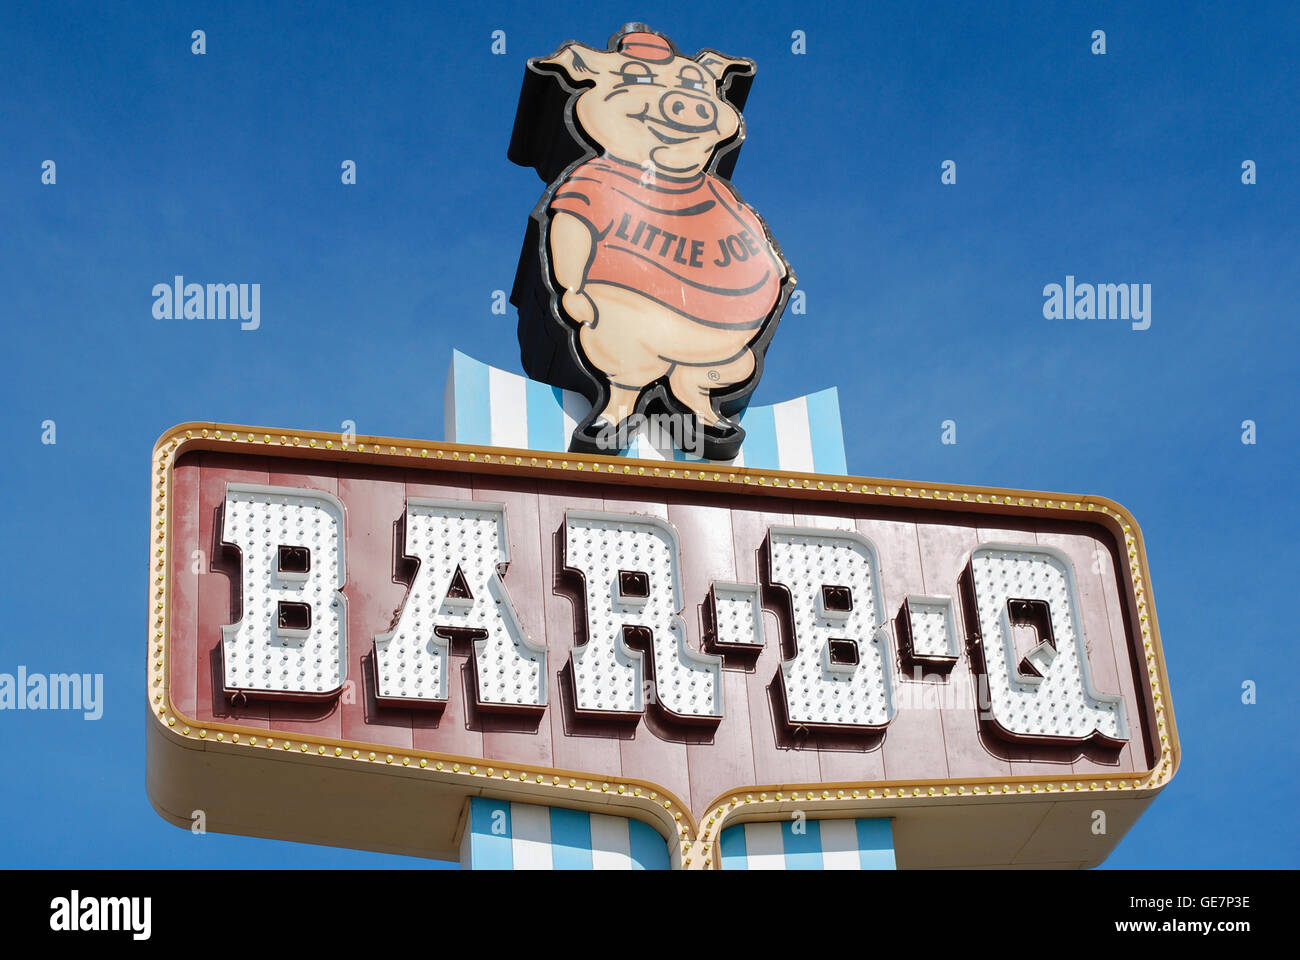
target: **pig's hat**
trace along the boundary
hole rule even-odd
[[[636,24],[637,30],[623,34],[618,40],[618,51],[629,57],[652,63],[666,63],[673,59],[674,52],[670,43],[664,38],[645,29],[644,25]]]

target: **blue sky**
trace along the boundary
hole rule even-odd
[[[768,221],[807,294],[808,314],[783,320],[754,402],[770,403],[837,384],[845,414],[849,471],[863,475],[1104,494],[1128,506],[1143,525],[1184,755],[1181,772],[1110,858],[1109,866],[1298,866],[1296,709],[1287,692],[1298,666],[1295,621],[1281,601],[1294,593],[1297,329],[1300,191],[1296,146],[1300,17],[1293,5],[1040,3],[844,5],[843,13],[761,0],[750,5],[658,3],[649,22],[690,52],[707,46],[758,61],[735,186]],[[4,330],[0,574],[6,604],[0,670],[103,672],[108,691],[102,720],[55,712],[1,714],[0,866],[419,866],[404,858],[176,830],[154,814],[144,793],[144,638],[149,450],[163,429],[191,418],[331,431],[350,418],[362,434],[441,438],[443,384],[452,349],[518,371],[513,318],[491,314],[492,291],[510,288],[527,217],[544,184],[505,158],[524,62],[574,38],[595,46],[646,10],[602,4],[498,4],[381,4],[338,10],[253,4],[11,5],[0,22],[0,278]],[[253,333],[230,321],[154,320],[151,287],[179,274],[199,282],[260,282],[262,327]],[[1151,329],[1111,320],[1044,320],[1042,288],[1065,280],[1152,284]],[[340,185],[340,162],[357,161],[357,185]],[[958,444],[939,443],[944,419],[958,422]],[[207,31],[207,54],[189,53],[194,28]],[[1107,54],[1090,54],[1092,30],[1106,30]],[[507,31],[507,55],[489,53],[495,29]],[[957,184],[940,185],[942,161],[956,161]],[[57,422],[57,445],[40,443],[43,420]],[[41,163],[57,162],[57,184],[41,185]],[[1257,163],[1258,184],[1241,184],[1242,161]],[[806,31],[807,55],[791,54],[794,29]],[[1244,419],[1257,422],[1258,443],[1240,442]],[[1240,703],[1244,680],[1258,684],[1257,704]]]

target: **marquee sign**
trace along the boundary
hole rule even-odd
[[[192,423],[167,432],[154,450],[150,650],[150,797],[163,816],[182,824],[201,808],[211,829],[454,858],[470,796],[514,802],[517,810],[571,808],[631,818],[661,833],[676,867],[718,867],[722,830],[747,822],[791,818],[890,818],[899,866],[1098,863],[1177,768],[1178,750],[1139,529],[1124,509],[1103,498],[898,482],[729,467],[331,435]],[[1105,836],[1087,829],[1097,809],[1110,818]]]
[[[796,277],[764,222],[730,185],[754,63],[707,50],[688,58],[666,36],[630,23],[601,50],[573,42],[527,64],[508,155],[548,184],[531,215],[513,291],[525,378],[455,355],[447,392],[448,435],[488,445],[366,438],[194,423],[173,428],[155,446],[151,555],[149,796],[162,816],[184,826],[201,810],[207,829],[453,859],[476,868],[663,868],[1085,866],[1100,862],[1177,768],[1178,748],[1140,534],[1124,508],[1102,498],[845,477],[838,397],[833,389],[760,408],[747,405]]]
[[[535,168],[548,186],[531,215],[511,299],[518,309],[523,366],[531,378],[582,393],[593,406],[571,437],[572,449],[608,453],[627,447],[632,422],[649,412],[668,411],[698,434],[707,460],[734,459],[745,434],[736,419],[761,376],[764,353],[795,284],[795,276],[763,221],[728,182],[746,133],[741,113],[755,70],[754,62],[704,50],[692,57],[682,55],[670,39],[639,24],[631,24],[611,38],[605,51],[571,41],[548,57],[529,60],[509,151],[512,162]]]

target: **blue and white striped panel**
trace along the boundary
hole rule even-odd
[[[872,818],[745,823],[725,829],[720,838],[722,870],[891,870],[896,869],[890,820]]]
[[[474,797],[470,801],[470,813],[461,844],[461,869],[618,870],[667,870],[671,866],[666,841],[654,828],[638,820],[575,810]]]
[[[584,397],[485,364],[454,350],[445,396],[445,437],[449,442],[563,452],[575,427],[591,409]],[[837,388],[831,388],[770,406],[749,406],[739,419],[747,434],[737,459],[728,462],[738,466],[840,475],[847,473]],[[700,462],[698,458],[678,450],[657,450],[642,432],[622,455],[643,459]]]

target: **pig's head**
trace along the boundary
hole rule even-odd
[[[561,73],[578,92],[572,111],[583,132],[605,155],[671,177],[691,177],[707,168],[718,147],[736,137],[743,125],[739,109],[744,98],[727,89],[734,78],[753,76],[753,61],[728,57],[706,50],[691,58],[681,55],[670,40],[636,23],[613,37],[606,52],[570,42],[550,57],[533,61],[534,66]]]

